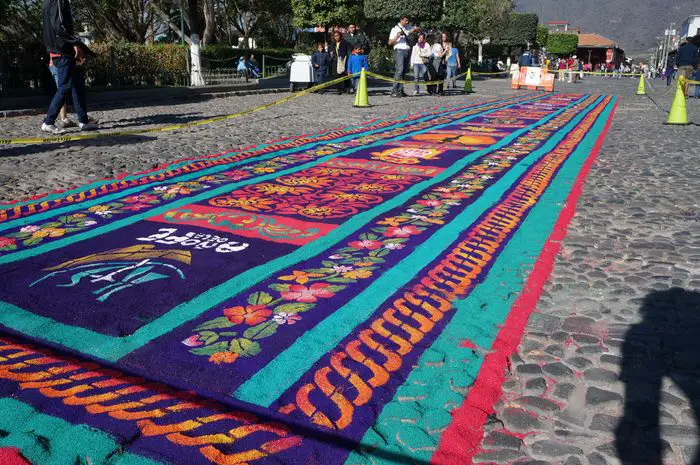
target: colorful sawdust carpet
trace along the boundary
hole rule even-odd
[[[480,440],[481,429],[500,388],[500,374],[540,289],[574,206],[584,176],[612,119],[617,98],[591,95],[527,93],[514,98],[433,110],[411,116],[287,139],[216,156],[185,160],[147,172],[102,181],[69,191],[0,206],[0,447],[14,447],[35,464],[253,464],[468,463]]]

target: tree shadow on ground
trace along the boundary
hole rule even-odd
[[[695,418],[700,418],[700,293],[678,288],[663,291],[652,292],[645,297],[641,309],[642,321],[632,326],[626,335],[622,350],[623,359],[621,379],[626,385],[624,416],[616,431],[616,445],[618,456],[623,464],[638,464],[661,465],[664,452],[671,447],[661,437],[661,402],[663,398],[662,379],[668,376],[688,399]],[[696,456],[691,463],[698,465],[700,461]]]
[[[225,116],[226,114],[203,116],[201,112],[192,112],[179,114],[175,113],[169,114],[158,114],[139,116],[131,118],[124,118],[109,120],[109,114],[105,115],[106,119],[103,129],[109,130],[132,127],[138,127],[146,125],[157,125],[183,124]]]

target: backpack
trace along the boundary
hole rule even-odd
[[[416,33],[412,33],[406,34],[406,33],[403,27],[400,27],[401,32],[404,37],[405,37],[407,45],[411,48],[412,48],[416,45],[418,40],[418,36]]]

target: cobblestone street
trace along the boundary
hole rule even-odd
[[[591,77],[578,84],[557,85],[556,91],[621,95],[611,128],[585,183],[584,190],[551,274],[515,354],[511,356],[503,392],[486,427],[483,443],[474,460],[478,463],[537,465],[609,465],[658,462],[660,453],[665,464],[693,464],[698,449],[700,404],[700,162],[700,126],[664,126],[673,95],[657,80],[647,87],[650,97],[635,96],[636,79],[613,80]],[[179,159],[217,153],[280,138],[356,124],[374,118],[396,117],[438,106],[449,106],[516,95],[506,80],[474,81],[475,94],[393,99],[384,93],[370,93],[370,109],[353,109],[351,95],[312,94],[244,117],[184,130],[48,145],[0,146],[0,201],[7,201],[148,168]],[[154,127],[220,116],[278,100],[284,93],[215,99],[209,101],[93,112],[105,131]],[[38,115],[0,119],[2,137],[36,137],[41,119]],[[700,99],[687,100],[689,120],[700,123]],[[425,445],[418,436],[405,439],[407,449],[438,446]]]

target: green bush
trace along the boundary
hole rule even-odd
[[[395,62],[393,48],[389,47],[385,42],[373,41],[371,52],[368,57],[368,61],[370,70],[371,71],[383,74],[390,74],[394,72]]]
[[[550,33],[547,42],[547,52],[552,54],[563,55],[570,55],[576,52],[578,45],[578,35],[574,33]]]
[[[90,86],[115,86],[126,87],[187,85],[189,77],[187,66],[187,48],[180,45],[168,44],[161,44],[151,45],[123,42],[97,43],[90,46],[97,56],[89,60],[87,70],[87,79]]]

